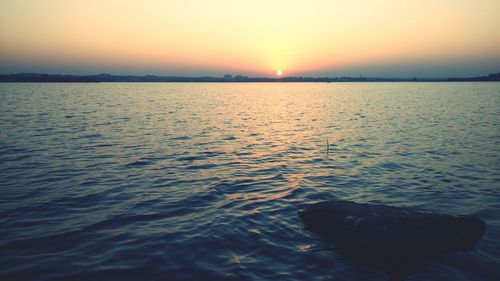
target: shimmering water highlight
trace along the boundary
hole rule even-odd
[[[485,235],[473,253],[454,253],[431,264],[407,280],[493,280],[499,276],[500,254],[500,83],[480,83],[220,84],[102,83],[98,84],[0,84],[0,280],[196,280],[387,280],[384,273],[338,255],[320,238],[304,230],[296,213],[303,205],[333,198],[411,207],[452,214],[474,214],[489,224]],[[327,139],[331,145],[327,154]]]

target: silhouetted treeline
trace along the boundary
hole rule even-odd
[[[487,76],[478,77],[466,78],[448,78],[448,81],[500,81],[500,72],[495,74],[490,74]]]
[[[89,75],[73,75],[51,74],[25,73],[0,75],[0,82],[93,82],[186,82],[412,82],[446,82],[451,81],[455,82],[478,81],[500,81],[500,72],[495,74],[491,74],[487,76],[464,78],[411,78],[355,77],[287,77],[277,78],[255,77],[250,77],[239,75],[234,76],[227,74],[222,77],[203,76],[199,77],[173,76],[165,76],[147,75],[143,76],[131,75],[113,75],[109,74]]]

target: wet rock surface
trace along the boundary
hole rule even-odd
[[[393,276],[406,276],[418,270],[430,261],[454,251],[469,251],[473,249],[474,245],[482,236],[486,228],[486,224],[479,219],[471,216],[456,216],[426,212],[411,209],[371,204],[363,204],[347,201],[340,201],[334,200],[307,205],[299,213],[306,229],[322,236],[334,243],[336,251],[341,254],[376,267]]]

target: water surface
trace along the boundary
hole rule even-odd
[[[500,271],[500,83],[295,83],[201,84],[161,83],[103,83],[98,84],[0,84],[0,279],[7,280],[356,280],[387,280],[384,273],[329,251],[327,242],[304,229],[296,213],[303,205],[333,198],[411,207],[452,214],[475,214],[489,225],[475,252],[457,252],[440,259],[413,275],[407,280],[498,280]]]

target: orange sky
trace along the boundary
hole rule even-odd
[[[271,76],[280,68],[288,75],[332,75],[346,73],[399,75],[403,70],[405,75],[452,73],[459,67],[483,74],[500,70],[500,0],[422,0],[418,1],[388,0],[298,0],[294,1],[182,0],[0,0],[0,72],[7,73],[22,71],[81,73],[96,72],[204,75],[208,74],[235,73]]]

